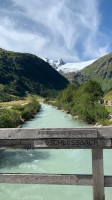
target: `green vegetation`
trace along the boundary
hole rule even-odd
[[[102,98],[104,94],[101,88],[100,84],[95,81],[89,80],[88,82],[84,84],[79,87],[74,84],[70,84],[67,89],[63,90],[58,96],[56,100],[56,104],[58,107],[63,109],[67,111],[73,115],[76,115],[81,119],[89,123],[94,123],[92,124],[98,123],[102,123],[102,124],[106,121],[104,120],[108,120],[108,113],[106,109],[104,104],[100,104],[99,105],[98,100],[102,99]]]
[[[86,82],[91,79],[92,80],[98,81],[97,82],[101,85],[104,92],[106,93],[112,89],[112,53],[109,54],[100,58],[90,65],[86,67],[82,70],[76,73],[68,74],[68,77],[74,81],[74,83],[82,84]],[[66,76],[67,78],[67,75]]]
[[[0,111],[0,128],[14,128],[25,122],[27,120],[31,119],[34,115],[35,114],[40,111],[40,105],[37,101],[35,96],[33,97],[32,97],[30,102],[28,104],[22,105],[15,105],[11,106],[8,108],[1,108]]]
[[[13,95],[8,94],[7,91],[6,87],[2,84],[0,84],[0,102],[6,102],[14,100],[18,100],[20,98]]]
[[[0,85],[1,83],[0,92],[0,101],[4,101],[11,100],[15,96],[24,97],[27,93],[31,94],[39,95],[45,97],[49,96],[51,97],[55,97],[58,93],[58,91],[62,90],[67,87],[68,83],[69,83],[67,79],[65,78],[49,65],[49,64],[38,57],[34,55],[26,53],[18,53],[6,51],[2,49],[0,49]]]
[[[112,90],[109,91],[109,92],[105,94],[104,99],[105,100],[112,101]]]
[[[107,111],[112,115],[112,107],[106,107]]]

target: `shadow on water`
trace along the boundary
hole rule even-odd
[[[42,114],[44,113],[44,109],[42,107],[39,112],[39,113],[36,114],[34,118],[36,119],[37,118],[42,118],[43,117]]]
[[[49,152],[37,150],[21,150],[23,151],[19,150],[18,151],[16,150],[17,151],[12,150],[8,151],[2,150],[4,151],[0,151],[0,168],[4,168],[4,166],[8,168],[10,168],[14,166],[17,166],[23,163],[30,163],[36,160],[45,160],[49,158],[50,156]]]

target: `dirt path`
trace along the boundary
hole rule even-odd
[[[31,100],[27,99],[25,100],[20,100],[16,101],[4,102],[0,103],[0,105],[12,105],[17,104],[15,105],[20,104],[25,104],[29,102]],[[44,102],[44,99],[40,98],[38,99],[37,100],[37,101],[42,102]]]

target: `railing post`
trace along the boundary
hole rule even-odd
[[[104,187],[104,177],[103,162],[103,149],[93,149],[92,152],[92,162],[93,178],[93,200],[105,200]]]

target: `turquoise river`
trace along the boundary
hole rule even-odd
[[[92,174],[91,157],[91,150],[50,150],[7,150],[0,152],[0,173],[54,173],[67,174],[69,173],[74,174]],[[92,193],[92,187],[85,186],[71,186],[49,185],[29,185],[7,184],[0,184],[0,200],[93,200]],[[75,120],[69,115],[46,104],[42,104],[41,111],[36,115],[34,119],[26,123],[22,128],[30,128],[65,127],[89,126],[85,123],[77,120]],[[104,169],[105,175],[112,175],[112,150],[104,150]],[[105,188],[106,200],[111,200],[112,190],[111,188]]]

